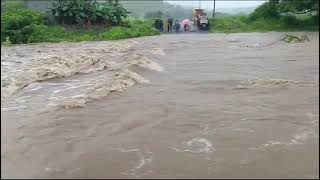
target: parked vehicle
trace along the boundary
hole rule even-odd
[[[208,30],[209,28],[209,21],[207,15],[207,14],[204,9],[196,8],[193,11],[193,19],[194,23],[198,28],[200,30]]]

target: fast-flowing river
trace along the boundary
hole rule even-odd
[[[91,42],[24,45],[1,48],[1,170],[2,178],[319,178],[319,34],[301,32],[297,35],[307,34],[311,42],[297,43],[288,43],[278,40],[284,33],[264,33],[214,34],[176,34],[147,37],[111,42]]]

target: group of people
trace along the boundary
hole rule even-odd
[[[174,28],[175,32],[179,32],[181,25],[178,19],[175,20],[174,25],[173,22],[173,18],[169,17],[167,20],[167,32],[172,32]],[[163,24],[164,24],[162,19],[158,18],[156,18],[155,23],[155,28],[162,32],[163,32]],[[186,19],[182,21],[183,27],[184,25],[184,29],[186,32],[189,28],[189,22],[191,22],[187,19]]]

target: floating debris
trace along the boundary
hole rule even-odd
[[[308,37],[306,36],[308,35],[303,35],[299,38],[298,36],[290,35],[285,35],[279,38],[281,39],[279,40],[284,41],[288,43],[299,43],[308,42],[310,41]]]

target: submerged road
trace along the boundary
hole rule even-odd
[[[278,40],[283,33],[265,33],[213,34],[173,34],[139,38],[115,42],[93,42],[46,44],[5,47],[1,49],[2,93],[6,93],[1,102],[1,178],[319,178],[319,33],[308,34],[310,42],[300,43],[286,43]]]

